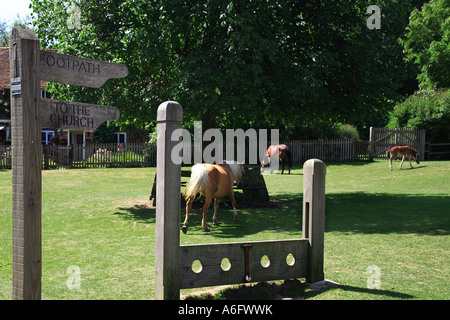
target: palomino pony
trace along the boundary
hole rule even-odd
[[[413,167],[411,163],[411,158],[413,158],[416,162],[418,165],[420,162],[420,158],[419,153],[415,150],[408,146],[395,146],[387,150],[386,154],[389,160],[389,167],[392,172],[392,160],[396,158],[398,156],[402,156],[402,160],[400,164],[400,169],[402,169],[402,165],[405,158],[407,156],[409,157],[410,165],[412,169]]]
[[[234,214],[234,220],[239,221],[238,215],[236,209],[236,202],[234,197],[233,186],[234,181],[239,182],[243,173],[243,165],[233,162],[219,164],[197,164],[192,167],[191,172],[191,177],[187,184],[183,194],[186,200],[186,215],[182,230],[185,234],[187,230],[189,214],[195,197],[198,194],[205,196],[205,201],[203,209],[202,229],[207,232],[210,231],[206,223],[206,216],[212,200],[214,198],[214,208],[213,225],[219,225],[216,216],[219,205],[219,199],[229,195],[232,202]]]
[[[292,158],[289,147],[284,144],[279,144],[281,145],[270,145],[265,155],[265,159],[268,159],[268,165],[272,164],[271,163],[272,157],[278,157],[278,158],[282,165],[282,170],[281,174],[285,173],[284,172],[285,163],[287,160],[289,172],[290,175],[290,171],[292,164]],[[266,165],[264,159],[261,164],[261,172],[263,172]],[[271,172],[272,174],[273,170],[271,167]]]

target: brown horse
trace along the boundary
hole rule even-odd
[[[420,162],[420,158],[419,153],[415,150],[408,146],[395,146],[389,149],[388,148],[387,154],[386,154],[389,160],[389,167],[392,172],[392,160],[396,158],[398,156],[402,156],[402,160],[400,164],[400,169],[402,169],[402,165],[405,158],[407,156],[409,157],[410,165],[411,168],[413,168],[411,162],[411,158],[413,158],[416,162],[418,165]]]
[[[284,144],[279,144],[281,145],[270,145],[265,155],[265,159],[269,160],[268,161],[268,165],[272,164],[271,163],[272,157],[278,157],[278,160],[281,162],[282,166],[282,170],[281,174],[285,173],[284,172],[285,163],[287,160],[289,172],[290,175],[290,171],[292,164],[292,158],[289,147]],[[261,164],[261,172],[265,172],[264,171],[266,165],[264,159]],[[273,169],[272,167],[270,173],[273,173]]]
[[[207,232],[210,231],[206,223],[206,216],[212,200],[214,198],[214,208],[213,225],[219,225],[216,216],[219,205],[219,199],[229,195],[232,202],[234,214],[234,220],[239,221],[238,215],[236,209],[236,202],[234,196],[233,187],[234,179],[238,184],[243,173],[243,169],[242,164],[234,163],[233,162],[220,164],[197,164],[192,167],[191,172],[191,177],[187,184],[183,194],[186,200],[186,215],[182,230],[185,234],[187,230],[189,214],[195,197],[198,194],[205,197],[205,201],[203,209],[202,229]]]

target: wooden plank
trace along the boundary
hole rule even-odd
[[[303,222],[302,233],[303,237],[308,239],[310,245],[308,259],[308,270],[307,281],[312,282],[320,281],[324,279],[324,273],[323,269],[324,261],[324,231],[325,209],[325,185],[326,167],[324,163],[317,159],[310,159],[304,163],[303,170],[304,177],[303,188]]]
[[[74,102],[70,102],[61,100],[42,98],[41,101],[41,124],[43,128],[65,129],[84,130],[93,131],[99,127],[103,122],[117,120],[120,115],[120,111],[114,107],[104,106],[93,104]]]
[[[101,87],[108,79],[115,78],[122,78],[128,76],[128,69],[126,65],[105,62],[91,59],[45,51],[40,51],[40,60],[41,78],[42,80],[81,86],[97,88]]]
[[[181,172],[181,164],[176,164],[172,158],[172,150],[177,142],[171,139],[173,132],[181,127],[183,116],[181,105],[175,102],[170,101],[162,104],[158,107],[157,116],[157,134],[158,138],[157,143],[157,177],[156,204],[156,241],[155,264],[156,273],[155,282],[155,298],[158,300],[179,300],[179,277],[180,216],[181,212],[180,202],[181,200],[180,188]]]
[[[249,271],[251,278],[251,282],[289,279],[306,277],[308,249],[309,243],[307,239],[297,239],[293,240],[264,241],[246,242],[240,242],[216,244],[188,245],[180,246],[180,288],[190,288],[230,284],[235,284],[248,282],[245,278],[245,254],[242,245],[251,245],[249,253]],[[197,273],[192,270],[192,265],[195,260],[200,260],[202,267],[201,272]],[[231,265],[228,270],[223,270],[221,266],[222,259],[228,258]],[[264,255],[268,256],[270,262],[268,266],[261,265],[261,259]],[[293,255],[295,259],[294,263],[290,265],[285,261],[289,253]]]
[[[21,78],[21,84],[20,93],[11,96],[12,144],[13,155],[12,160],[12,200],[13,204],[12,239],[12,299],[41,299],[41,273],[42,269],[41,238],[41,174],[42,160],[41,131],[39,108],[40,87],[39,58],[39,41],[33,31],[13,28],[10,39],[10,78]]]

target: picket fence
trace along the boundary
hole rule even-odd
[[[144,167],[156,165],[156,145],[147,143],[129,143],[125,144],[109,143],[89,143],[85,144],[76,144],[70,146],[43,145],[42,151],[43,157],[43,169],[74,168],[129,167]],[[326,162],[341,162],[364,161],[369,160],[369,149],[370,143],[367,141],[356,141],[349,139],[335,139],[333,140],[295,140],[284,142],[290,148],[294,163],[302,163],[309,159],[316,158]],[[11,146],[0,145],[0,168],[11,168]]]
[[[365,141],[356,141],[352,139],[334,139],[330,140],[301,140],[287,141],[285,144],[290,148],[292,157],[294,163],[302,163],[306,160],[316,158],[326,162],[351,162],[357,160],[368,160],[369,155],[368,148],[369,143]]]
[[[75,144],[69,147],[50,145],[43,145],[43,169],[66,168],[74,168],[127,167],[144,167],[156,165],[156,145],[147,143],[129,143],[125,144],[109,143],[89,143],[85,144]]]

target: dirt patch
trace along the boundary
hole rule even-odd
[[[320,292],[341,285],[331,280],[326,280],[311,284],[297,279],[270,282],[255,283],[236,285],[221,286],[205,289],[201,289],[192,291],[180,297],[184,300],[213,300],[217,299],[236,300],[251,300],[255,299],[260,300],[303,300],[309,297],[314,296]]]
[[[152,208],[152,207],[149,200],[147,199],[140,199],[138,200],[130,200],[120,201],[116,201],[114,202],[121,205],[125,205],[130,207],[145,208]]]

